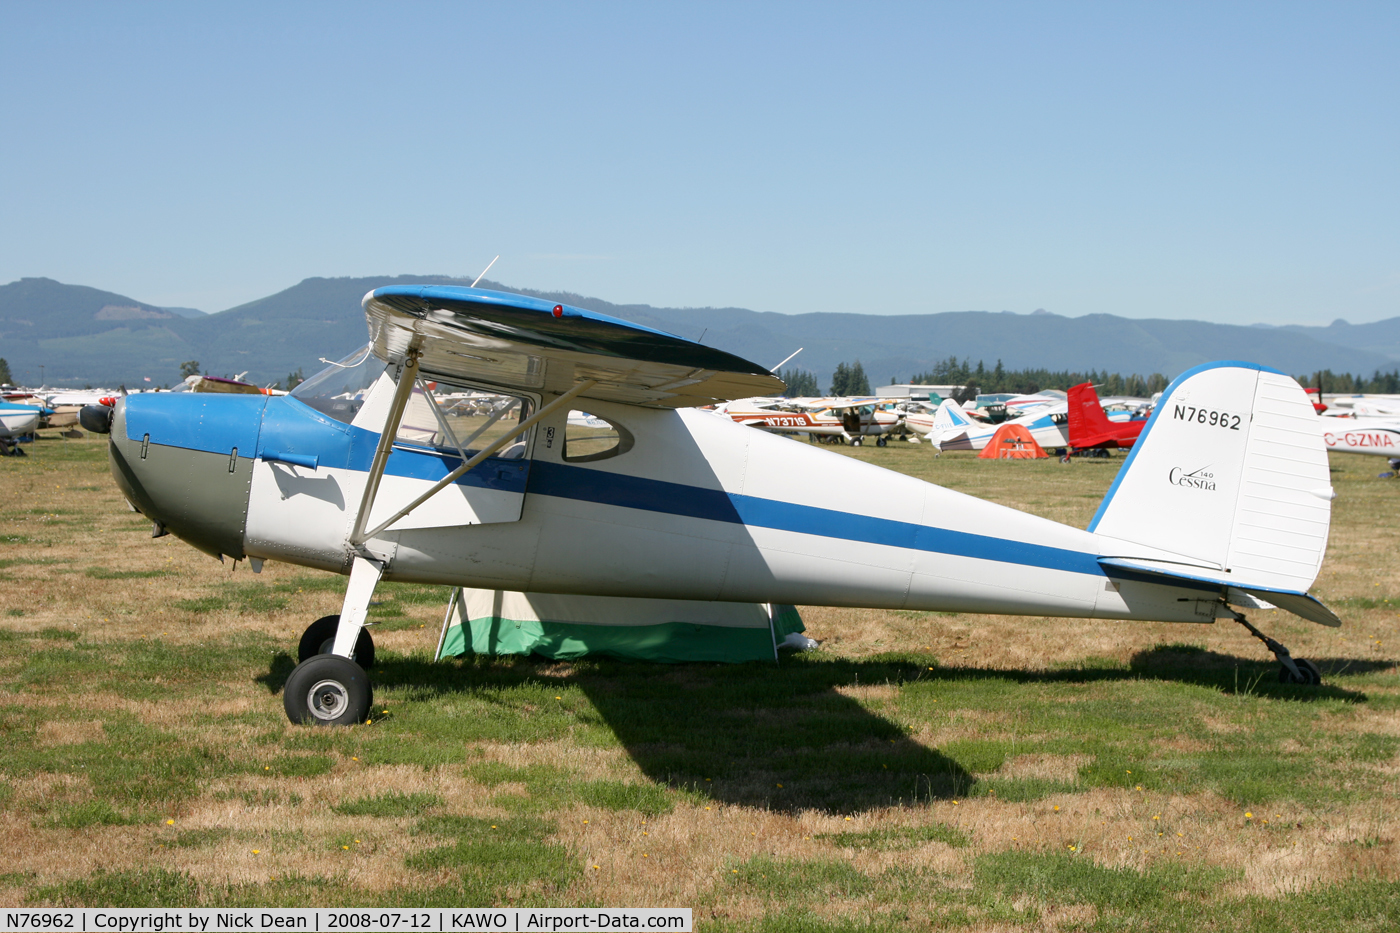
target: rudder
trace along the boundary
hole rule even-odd
[[[1092,383],[1087,382],[1068,388],[1067,393],[1067,419],[1069,431],[1068,441],[1071,447],[1086,446],[1088,438],[1112,432],[1113,426],[1103,409]]]
[[[1133,544],[1166,551],[1184,570],[1212,571],[1233,586],[1304,594],[1316,577],[1326,547],[1332,498],[1328,462],[1312,404],[1295,380],[1277,371],[1246,362],[1209,363],[1186,372],[1167,388],[1088,529],[1104,537],[1104,557],[1133,557]]]

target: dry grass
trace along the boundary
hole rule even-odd
[[[1359,930],[1400,899],[1400,682],[1395,667],[1400,566],[1391,547],[1399,486],[1377,480],[1374,460],[1334,454],[1337,499],[1329,555],[1315,592],[1338,606],[1348,625],[1327,631],[1278,611],[1255,620],[1301,656],[1318,660],[1334,686],[1302,697],[1277,687],[1264,649],[1235,625],[1195,626],[806,608],[803,619],[822,652],[769,669],[479,661],[429,666],[442,606],[384,590],[375,639],[383,658],[379,723],[329,736],[284,724],[279,689],[289,650],[307,621],[339,608],[338,580],[273,562],[260,574],[221,566],[171,537],[154,540],[112,487],[98,441],[43,440],[25,461],[0,461],[9,497],[0,518],[0,739],[13,753],[0,761],[1,903],[110,900],[106,877],[186,879],[175,900],[264,903],[478,900],[525,903],[693,906],[702,925],[932,923],[976,930],[1061,929],[1168,914],[1174,924],[1269,929],[1319,911]],[[1119,462],[989,464],[895,444],[849,454],[1072,524],[1085,525]],[[540,854],[535,865],[505,845],[484,862],[472,844],[511,832]],[[1136,878],[1167,892],[1166,901],[1125,894]],[[935,755],[964,776],[939,783]],[[897,770],[909,782],[863,793]],[[772,682],[772,692],[754,700],[749,685]]]

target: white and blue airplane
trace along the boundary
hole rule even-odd
[[[20,437],[34,433],[42,417],[53,412],[42,405],[30,405],[0,399],[0,437]]]
[[[1276,653],[1284,682],[1318,683],[1318,670],[1251,626],[1238,609],[1278,606],[1326,626],[1341,622],[1309,593],[1325,551],[1333,492],[1314,410],[1296,381],[1279,372],[1247,363],[1218,363],[1190,369],[1171,385],[1087,530],[1069,527],[716,417],[697,406],[779,392],[783,384],[766,369],[719,350],[590,311],[508,293],[459,287],[395,285],[365,295],[370,345],[305,382],[289,396],[141,393],[82,413],[88,430],[110,430],[110,469],[129,503],[153,521],[156,536],[170,532],[218,559],[279,560],[349,575],[341,611],[308,627],[283,694],[292,721],[343,725],[364,720],[371,706],[372,641],[363,627],[372,592],[380,579],[542,593],[1188,622],[1240,621]],[[433,401],[437,426],[399,432],[411,398],[470,388],[508,398],[489,415],[454,424]],[[583,411],[615,429],[571,444],[570,411]]]
[[[944,399],[934,412],[912,413],[905,418],[911,430],[926,435],[936,450],[983,450],[1005,422],[995,424],[973,419],[952,399]],[[1068,428],[1067,403],[1062,400],[1047,399],[1045,404],[1016,418],[1010,422],[1026,428],[1036,442],[1045,448],[1061,447],[1068,443]]]

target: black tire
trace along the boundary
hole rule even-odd
[[[887,440],[884,436],[877,438],[876,445],[878,447],[887,447]]]
[[[300,640],[298,648],[298,662],[302,663],[310,658],[320,655],[330,655],[339,621],[339,615],[335,614],[320,618],[308,626]],[[374,644],[368,630],[362,627],[351,657],[363,670],[373,669],[375,658]]]
[[[1321,685],[1322,678],[1319,670],[1311,661],[1295,659],[1295,663],[1300,670],[1308,678],[1307,683],[1314,686]]]
[[[1310,661],[1295,658],[1293,661],[1303,679],[1299,679],[1285,666],[1281,666],[1279,674],[1279,683],[1286,684],[1316,686],[1321,684],[1321,675],[1317,667]]]
[[[335,655],[316,655],[298,665],[289,676],[284,688],[284,710],[292,723],[325,726],[357,724],[366,721],[372,707],[373,695],[368,676],[357,663]]]

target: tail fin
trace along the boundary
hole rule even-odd
[[[1210,579],[1244,591],[1302,596],[1315,579],[1327,544],[1332,497],[1328,460],[1312,405],[1298,383],[1280,372],[1248,363],[1225,362],[1202,365],[1183,374],[1163,393],[1154,412],[1088,528],[1103,537],[1104,563],[1150,569],[1193,579]],[[1316,621],[1335,624],[1335,616],[1313,600],[1317,613],[1298,612],[1302,601],[1265,598]]]
[[[1099,436],[1112,431],[1113,426],[1103,409],[1092,383],[1086,382],[1069,388],[1067,392],[1069,441],[1070,447],[1086,446]]]
[[[973,423],[963,412],[956,400],[949,398],[942,401],[934,417],[933,426],[935,431],[969,426]]]

